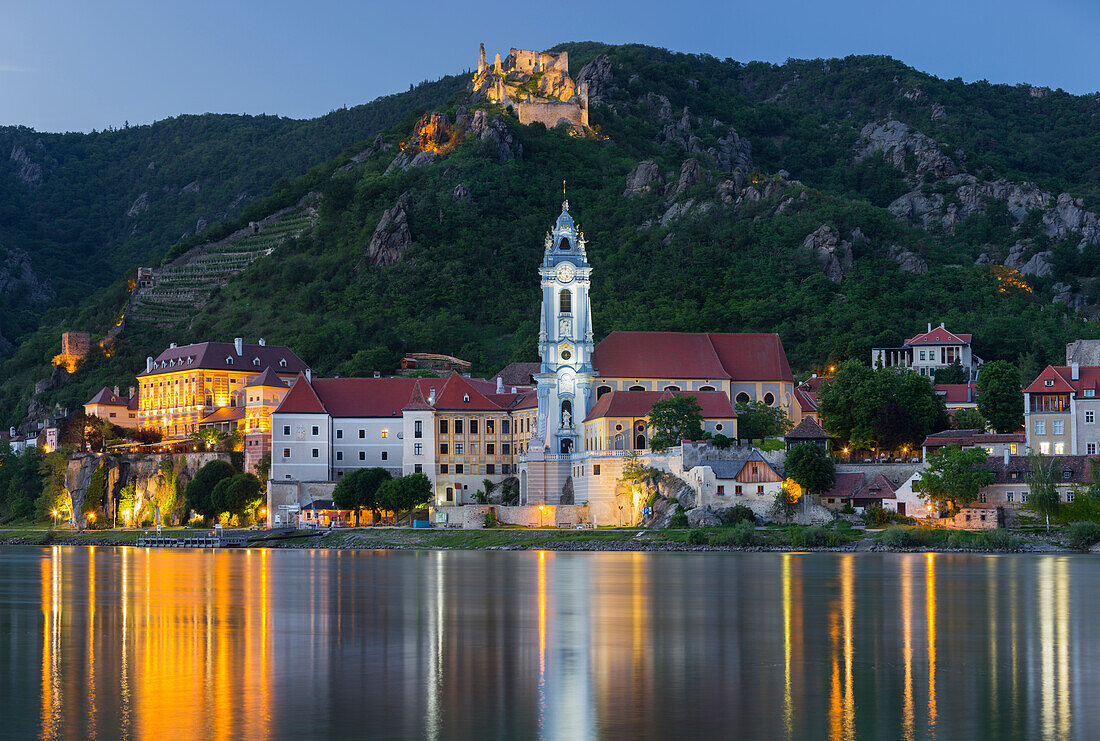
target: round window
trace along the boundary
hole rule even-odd
[[[615,429],[618,433],[618,431],[622,431],[623,427],[621,424],[616,424]]]
[[[774,404],[775,398],[773,394],[769,392],[764,395],[764,403],[770,406]]]
[[[748,394],[744,392],[739,392],[735,399],[736,403],[743,404],[747,403],[751,400]]]
[[[722,423],[717,423],[715,426],[716,431],[722,431],[724,428]]]
[[[564,350],[561,352],[561,356],[562,360],[568,360],[571,358],[571,354],[569,350]]]
[[[638,423],[636,427],[637,431],[641,432],[644,431],[644,423]]]

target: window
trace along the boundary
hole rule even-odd
[[[421,473],[423,472],[423,468],[422,464],[414,464],[414,473]]]
[[[673,385],[669,385],[664,388],[665,391],[681,391],[680,387]]]
[[[1036,420],[1034,426],[1035,434],[1040,435],[1046,434],[1046,427],[1045,420]]]
[[[469,394],[464,394],[463,397],[463,402],[465,403],[469,403],[470,399]]]
[[[978,499],[979,503],[985,503],[986,501],[986,496],[984,492],[979,492]]]
[[[1011,471],[1011,479],[1014,480],[1018,480],[1020,475],[1021,474],[1017,471],[1013,471],[1012,473]]]
[[[361,461],[365,461],[365,451],[359,451],[358,455],[358,459]]]
[[[462,455],[464,452],[464,445],[461,443],[456,443],[454,449],[456,455]]]
[[[439,430],[440,434],[448,434],[448,420],[444,419],[439,421]]]
[[[414,421],[414,438],[422,438],[422,421]]]
[[[485,432],[487,435],[491,435],[495,434],[495,421],[491,419],[486,421],[485,428]]]
[[[1014,492],[1010,491],[1006,491],[1006,502],[1009,503],[1013,503],[1014,499]]]
[[[286,459],[290,459],[291,457],[291,450],[287,448],[283,448],[283,458]]]
[[[726,495],[725,494],[725,490],[724,485],[718,485],[717,488],[717,495],[722,496]]]
[[[446,443],[441,443],[440,446],[440,455],[444,455],[448,454],[448,444]]]
[[[1083,390],[1083,396],[1087,398],[1095,398],[1095,388],[1089,388]]]
[[[597,400],[606,394],[611,392],[611,387],[606,385],[602,385],[597,388]]]
[[[112,412],[108,414],[110,418],[114,418],[116,417],[116,413]]]
[[[470,420],[469,429],[469,434],[474,435],[478,434],[478,422],[475,418],[475,420]]]
[[[1027,503],[1028,499],[1028,492],[1026,491],[1022,491],[1021,494],[1021,502],[1023,503]]]
[[[446,487],[446,501],[452,502],[454,498],[453,491],[453,487]]]
[[[464,468],[463,464],[455,464],[455,473],[457,474],[461,474],[464,472]]]
[[[721,423],[716,423],[715,428],[717,432],[721,432],[724,428],[724,425]]]
[[[493,464],[486,464],[486,474],[495,474],[495,465]]]
[[[562,289],[559,294],[559,313],[564,314],[571,314],[571,301],[572,293],[567,289]]]
[[[644,391],[646,390],[644,386],[639,385],[636,385],[629,387],[628,391]]]
[[[381,460],[388,460],[388,451],[382,451],[381,454]]]
[[[336,454],[336,460],[341,461],[343,460],[343,452],[341,451],[337,451]]]
[[[485,451],[486,455],[495,455],[495,445],[492,443],[487,443],[485,447]]]
[[[1064,454],[1065,443],[1061,442],[1056,442],[1054,445],[1054,452],[1056,455],[1060,455]]]
[[[765,404],[771,407],[775,402],[775,396],[769,392],[764,395],[763,399]]]
[[[283,428],[283,435],[288,436],[291,434],[291,429],[289,425],[284,425]]]
[[[343,435],[343,430],[341,429],[337,429],[336,432],[336,438],[338,439],[342,439]]]
[[[419,456],[423,454],[423,443],[414,443],[414,455]]]
[[[448,464],[441,464],[439,468],[440,468],[440,473],[442,474],[446,474],[449,472],[449,468]]]
[[[739,404],[745,404],[749,403],[751,399],[748,394],[744,392],[739,392],[735,398],[735,402]]]
[[[1086,451],[1088,455],[1095,455],[1097,452],[1097,443],[1087,443],[1086,447]]]
[[[319,456],[319,449],[313,447],[312,452],[312,457],[314,458],[318,458]]]
[[[454,421],[454,432],[456,435],[463,434],[463,420],[459,419]]]
[[[1010,446],[1010,454],[1013,455],[1017,455],[1018,448],[1016,443],[1011,443]]]
[[[311,433],[314,437],[315,436],[319,435],[319,427],[315,425],[311,427]]]
[[[1065,501],[1068,503],[1074,502],[1073,501],[1074,496],[1072,491],[1067,491],[1065,497]]]
[[[757,488],[757,494],[764,494],[764,489],[765,489],[764,485],[758,485]]]
[[[1048,455],[1050,452],[1050,443],[1046,441],[1040,442],[1040,453],[1043,455]]]
[[[735,485],[735,495],[739,495],[743,494],[743,489],[742,485],[737,484],[739,485]]]
[[[1093,424],[1095,421],[1095,412],[1092,410],[1086,410],[1084,414],[1085,424]]]
[[[1045,380],[1045,386],[1048,387],[1053,387],[1054,385],[1054,380],[1052,379],[1049,379]]]
[[[502,447],[502,455],[511,455],[511,445],[508,443],[503,443],[501,447]]]
[[[365,439],[365,430],[363,429],[359,429],[358,431],[358,435],[359,439]]]
[[[510,433],[510,420],[503,420],[501,424],[501,433],[506,435]]]
[[[704,385],[699,387],[698,391],[714,391],[716,390],[714,386],[710,385]]]
[[[506,475],[512,473],[510,464],[501,464],[501,474]]]
[[[1064,434],[1064,420],[1053,420],[1052,425],[1052,434],[1056,435],[1060,435]]]
[[[601,472],[601,468],[599,464],[595,464],[594,466],[593,464],[592,475],[595,476],[599,476]]]
[[[1067,481],[1071,479],[1072,473],[1072,469],[1063,469],[1062,474],[1062,479]]]
[[[922,360],[926,360],[926,351],[922,350],[920,351],[919,352],[919,359]]]

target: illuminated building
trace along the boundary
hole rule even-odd
[[[90,400],[83,405],[85,414],[94,416],[124,428],[137,428],[137,411],[139,403],[134,387],[129,388],[129,397],[120,397],[119,389],[116,385],[113,391],[105,387]]]
[[[287,394],[289,387],[269,366],[261,375],[248,382],[245,386],[244,446],[245,460],[245,470],[252,472],[262,457],[271,452],[271,416]]]

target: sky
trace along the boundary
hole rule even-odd
[[[638,43],[744,61],[781,62],[789,58],[842,57],[851,54],[886,54],[939,77],[1043,85],[1077,94],[1100,91],[1100,3],[1077,0],[1001,0],[997,2],[929,0],[919,3],[853,0],[752,0],[612,0],[553,0],[533,3],[288,0],[0,0],[0,125],[22,125],[45,131],[83,131],[148,123],[182,113],[269,113],[304,119],[408,89],[410,85],[475,67],[479,42],[484,42],[489,56],[513,48],[544,49],[564,41]]]

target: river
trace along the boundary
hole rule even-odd
[[[581,739],[594,738],[913,739],[1088,739],[1100,732],[1100,559],[1084,555],[844,554],[233,550],[215,551],[61,547],[0,547],[0,736],[15,738],[273,738]]]

